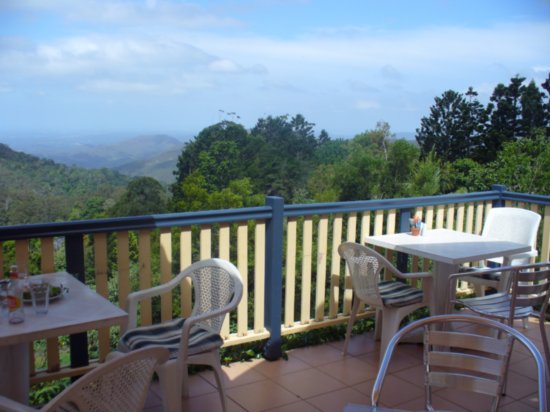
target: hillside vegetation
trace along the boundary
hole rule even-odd
[[[110,203],[114,204],[124,191],[130,179],[120,173],[107,169],[96,169],[92,170],[76,167],[71,167],[23,153],[14,151],[4,144],[0,144],[0,225],[56,221],[72,219],[84,219],[98,216],[92,211],[98,207],[102,208]]]

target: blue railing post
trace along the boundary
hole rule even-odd
[[[503,192],[506,191],[506,185],[495,184],[493,185],[492,186],[492,190],[497,191],[501,192],[500,193],[499,197],[492,202],[493,207],[504,207]]]
[[[269,360],[274,360],[279,359],[282,355],[281,345],[282,301],[282,273],[283,251],[284,215],[284,199],[280,197],[266,197],[266,205],[271,207],[272,211],[272,218],[267,222],[266,229],[266,249],[265,253],[266,259],[265,304],[265,325],[270,333],[270,337],[264,348],[264,357]]]
[[[409,218],[410,220],[412,214],[410,209],[400,209],[399,220],[399,233],[410,232],[410,223]],[[396,261],[397,267],[400,271],[404,272],[408,272],[408,254],[398,252]]]
[[[64,237],[65,239],[66,271],[85,284],[84,246],[82,234],[71,234]],[[75,368],[88,365],[89,361],[87,333],[85,332],[70,335],[70,351],[71,367]]]

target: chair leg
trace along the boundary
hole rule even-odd
[[[223,380],[223,374],[220,363],[219,362],[219,356],[218,358],[218,362],[215,362],[211,365],[214,371],[214,373],[219,392],[222,407],[222,411],[227,411],[225,388],[225,386]]]
[[[170,360],[164,364],[157,367],[156,371],[159,376],[163,404],[165,412],[182,412],[182,374],[179,365],[174,361]]]
[[[389,342],[395,333],[399,330],[399,326],[402,318],[398,310],[391,310],[385,307],[384,311],[382,325],[382,333],[380,349],[380,360],[382,359],[386,351]]]
[[[186,366],[185,366],[182,371],[181,376],[181,385],[182,397],[188,398],[189,396],[189,390],[190,386],[189,379],[188,367]]]
[[[345,340],[343,350],[343,356],[347,355],[348,347],[354,322],[355,322],[356,317],[359,307],[361,300],[356,298],[353,301],[352,311],[351,312],[346,331]]]
[[[210,366],[213,370],[216,381],[217,386],[220,397],[222,409],[224,412],[227,410],[226,399],[225,387],[224,380],[224,375],[221,367],[219,350],[216,349],[196,355],[193,355],[190,361],[193,364],[197,364]]]
[[[384,317],[383,312],[381,308],[376,308],[375,319],[375,326],[374,337],[375,341],[379,341],[380,340],[382,335],[383,317]]]
[[[539,317],[539,323],[540,331],[544,349],[547,366],[547,374],[550,374],[550,350],[545,328],[544,323],[544,315],[542,312]]]

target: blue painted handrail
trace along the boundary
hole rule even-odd
[[[494,185],[491,191],[468,193],[394,199],[379,199],[359,201],[286,205],[281,197],[266,197],[266,206],[235,209],[230,209],[102,219],[7,226],[0,226],[0,241],[40,238],[45,237],[65,237],[67,270],[84,281],[84,252],[82,244],[84,234],[150,229],[256,220],[264,220],[266,224],[266,243],[265,324],[270,333],[270,339],[266,346],[266,358],[275,359],[281,356],[282,292],[283,235],[285,218],[340,213],[347,213],[393,209],[400,210],[402,223],[408,221],[410,210],[418,207],[462,203],[491,201],[496,206],[502,206],[506,200],[546,205],[550,205],[550,196],[535,195],[509,192],[502,185]],[[87,363],[87,356],[75,362],[75,366]],[[86,344],[74,342],[76,347]]]

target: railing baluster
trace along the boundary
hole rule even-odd
[[[220,225],[219,232],[219,257],[225,260],[230,261],[230,225],[226,223]],[[225,339],[229,338],[230,332],[230,317],[231,316],[227,315],[224,320],[221,331],[221,336]]]
[[[351,311],[353,294],[353,289],[351,281],[351,276],[346,265],[346,269],[344,274],[343,291],[343,304],[342,313],[345,315],[349,315]],[[352,242],[356,242],[357,238],[357,213],[348,213],[346,233],[346,241]]]
[[[210,225],[203,225],[200,229],[200,260],[208,259],[212,257],[212,230]]]
[[[328,221],[329,219],[327,215],[322,215],[319,220],[318,227],[318,246],[316,263],[317,261],[317,272],[315,300],[315,321],[320,322],[323,320],[325,312],[326,290],[327,257],[328,249],[327,251],[328,243]]]
[[[166,283],[171,280],[173,276],[172,271],[172,239],[171,228],[160,228],[160,283]],[[161,321],[172,320],[172,292],[167,292],[161,296]]]
[[[139,286],[141,290],[150,288],[152,285],[151,248],[151,230],[145,229],[139,231],[138,236],[139,258]],[[148,298],[141,301],[141,325],[145,325],[147,326],[152,324],[152,306],[151,299]]]
[[[18,266],[20,272],[28,273],[29,251],[29,245],[30,241],[27,239],[22,240],[17,240],[15,244],[16,260],[15,264]]]
[[[180,272],[192,264],[192,227],[182,227],[180,234]],[[191,315],[192,309],[192,285],[190,279],[186,279],[182,282],[180,304],[182,308],[182,316],[187,317]]]
[[[239,270],[242,278],[243,286],[243,296],[237,308],[238,318],[238,325],[237,332],[238,336],[245,336],[248,332],[248,226],[247,222],[239,222],[237,230],[237,267]]]
[[[338,252],[338,248],[342,241],[342,214],[335,214],[333,221],[332,246],[332,254],[331,277],[329,299],[329,318],[333,319],[337,317],[338,312],[339,296],[340,265],[341,260]]]
[[[311,216],[306,216],[303,222],[302,249],[301,296],[301,301],[300,320],[301,324],[309,324],[311,316],[310,314],[311,300],[311,278],[312,256],[312,245],[313,239],[312,226],[313,224]]]
[[[257,221],[255,227],[255,241],[254,264],[254,323],[254,333],[260,333],[264,331],[265,301],[265,253],[266,249],[265,232],[265,221]]]
[[[285,300],[284,323],[285,327],[292,327],[294,323],[295,307],[295,293],[296,271],[296,254],[297,250],[296,246],[297,228],[297,220],[294,218],[289,218],[287,223],[286,252],[285,288]]]

